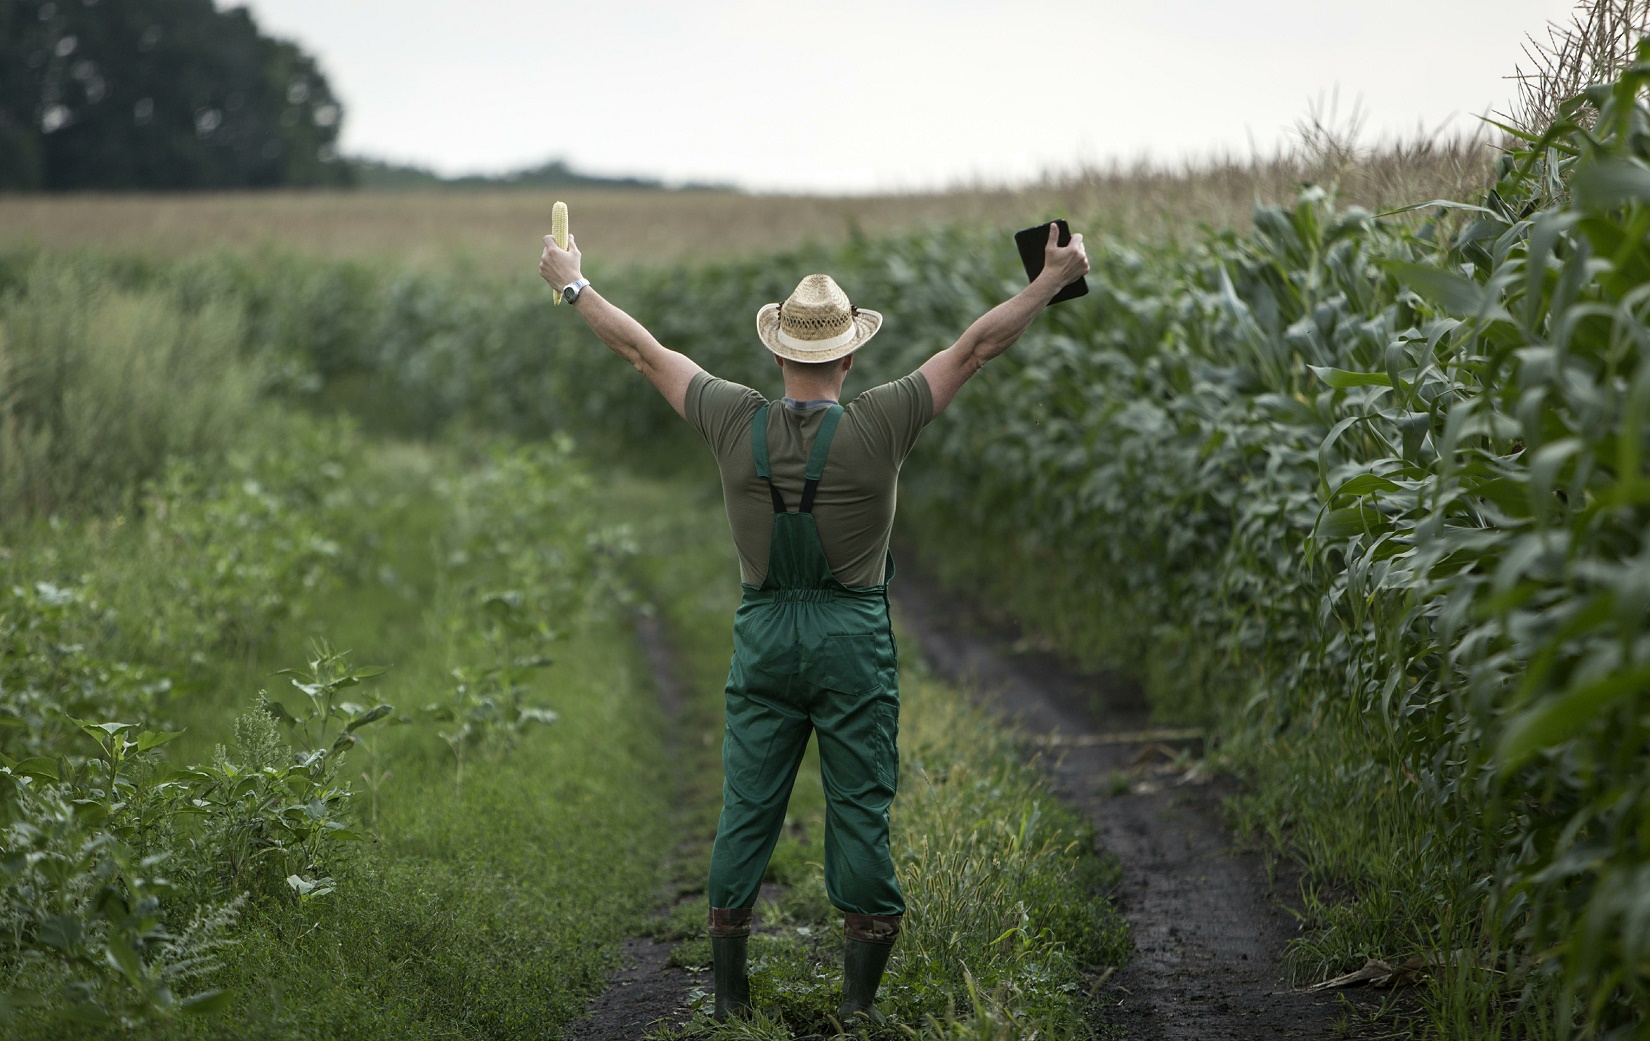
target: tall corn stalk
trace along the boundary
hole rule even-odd
[[[1638,39],[1650,33],[1650,0],[1580,0],[1569,24],[1548,23],[1544,40],[1529,35],[1523,49],[1529,68],[1519,64],[1510,78],[1517,82],[1517,95],[1511,111],[1500,114],[1506,123],[1530,135],[1539,135],[1559,117],[1561,104],[1589,86],[1611,81],[1631,62]]]

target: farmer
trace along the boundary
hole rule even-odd
[[[957,341],[902,379],[869,389],[842,406],[841,388],[858,352],[883,325],[880,313],[853,307],[841,288],[826,274],[808,274],[784,303],[767,303],[756,314],[757,336],[781,369],[786,396],[775,403],[750,388],[710,376],[688,357],[663,346],[642,326],[583,280],[576,240],[563,251],[547,236],[538,271],[609,348],[640,371],[706,441],[716,457],[744,585],[734,623],[734,654],[726,687],[723,805],[712,855],[708,888],[716,1019],[749,1013],[746,949],[759,885],[783,823],[790,793],[811,731],[817,734],[826,807],[824,870],[829,899],[845,913],[846,946],[841,1017],[876,1017],[873,1002],[905,909],[889,849],[889,812],[897,783],[898,673],[886,591],[895,571],[888,551],[900,465],[925,426],[945,409],[967,380],[1016,341],[1057,291],[1089,270],[1081,234],[1060,248],[1051,227],[1042,274],[1030,286],[975,321]]]

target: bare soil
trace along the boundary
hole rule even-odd
[[[1028,650],[1013,628],[984,622],[956,597],[942,593],[932,582],[903,568],[893,598],[899,619],[932,669],[1012,719],[1045,754],[1054,788],[1094,822],[1099,847],[1120,860],[1124,875],[1116,900],[1132,927],[1137,953],[1133,962],[1101,983],[1102,1022],[1136,1041],[1210,1041],[1347,1036],[1336,1029],[1344,1008],[1336,994],[1298,992],[1286,982],[1280,957],[1297,924],[1274,893],[1260,857],[1235,850],[1221,813],[1222,784],[1200,784],[1182,768],[1201,753],[1198,740],[1181,733],[1153,730],[1140,689],[1113,674],[1078,674],[1050,655]]]

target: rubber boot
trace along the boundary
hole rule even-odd
[[[714,1005],[713,1018],[719,1023],[733,1018],[747,1018],[751,1011],[747,963],[752,909],[733,909],[711,908],[709,914],[709,926],[714,984]]]
[[[852,1022],[881,1022],[882,1018],[875,1008],[875,998],[900,928],[900,917],[847,914],[846,919],[846,938],[844,960],[843,1001],[836,1014],[845,1027]]]

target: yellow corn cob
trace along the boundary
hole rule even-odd
[[[552,228],[551,235],[558,247],[565,250],[568,246],[569,239],[567,206],[564,202],[558,201],[553,204],[552,215]],[[559,292],[553,298],[553,303],[559,306],[562,302]]]

